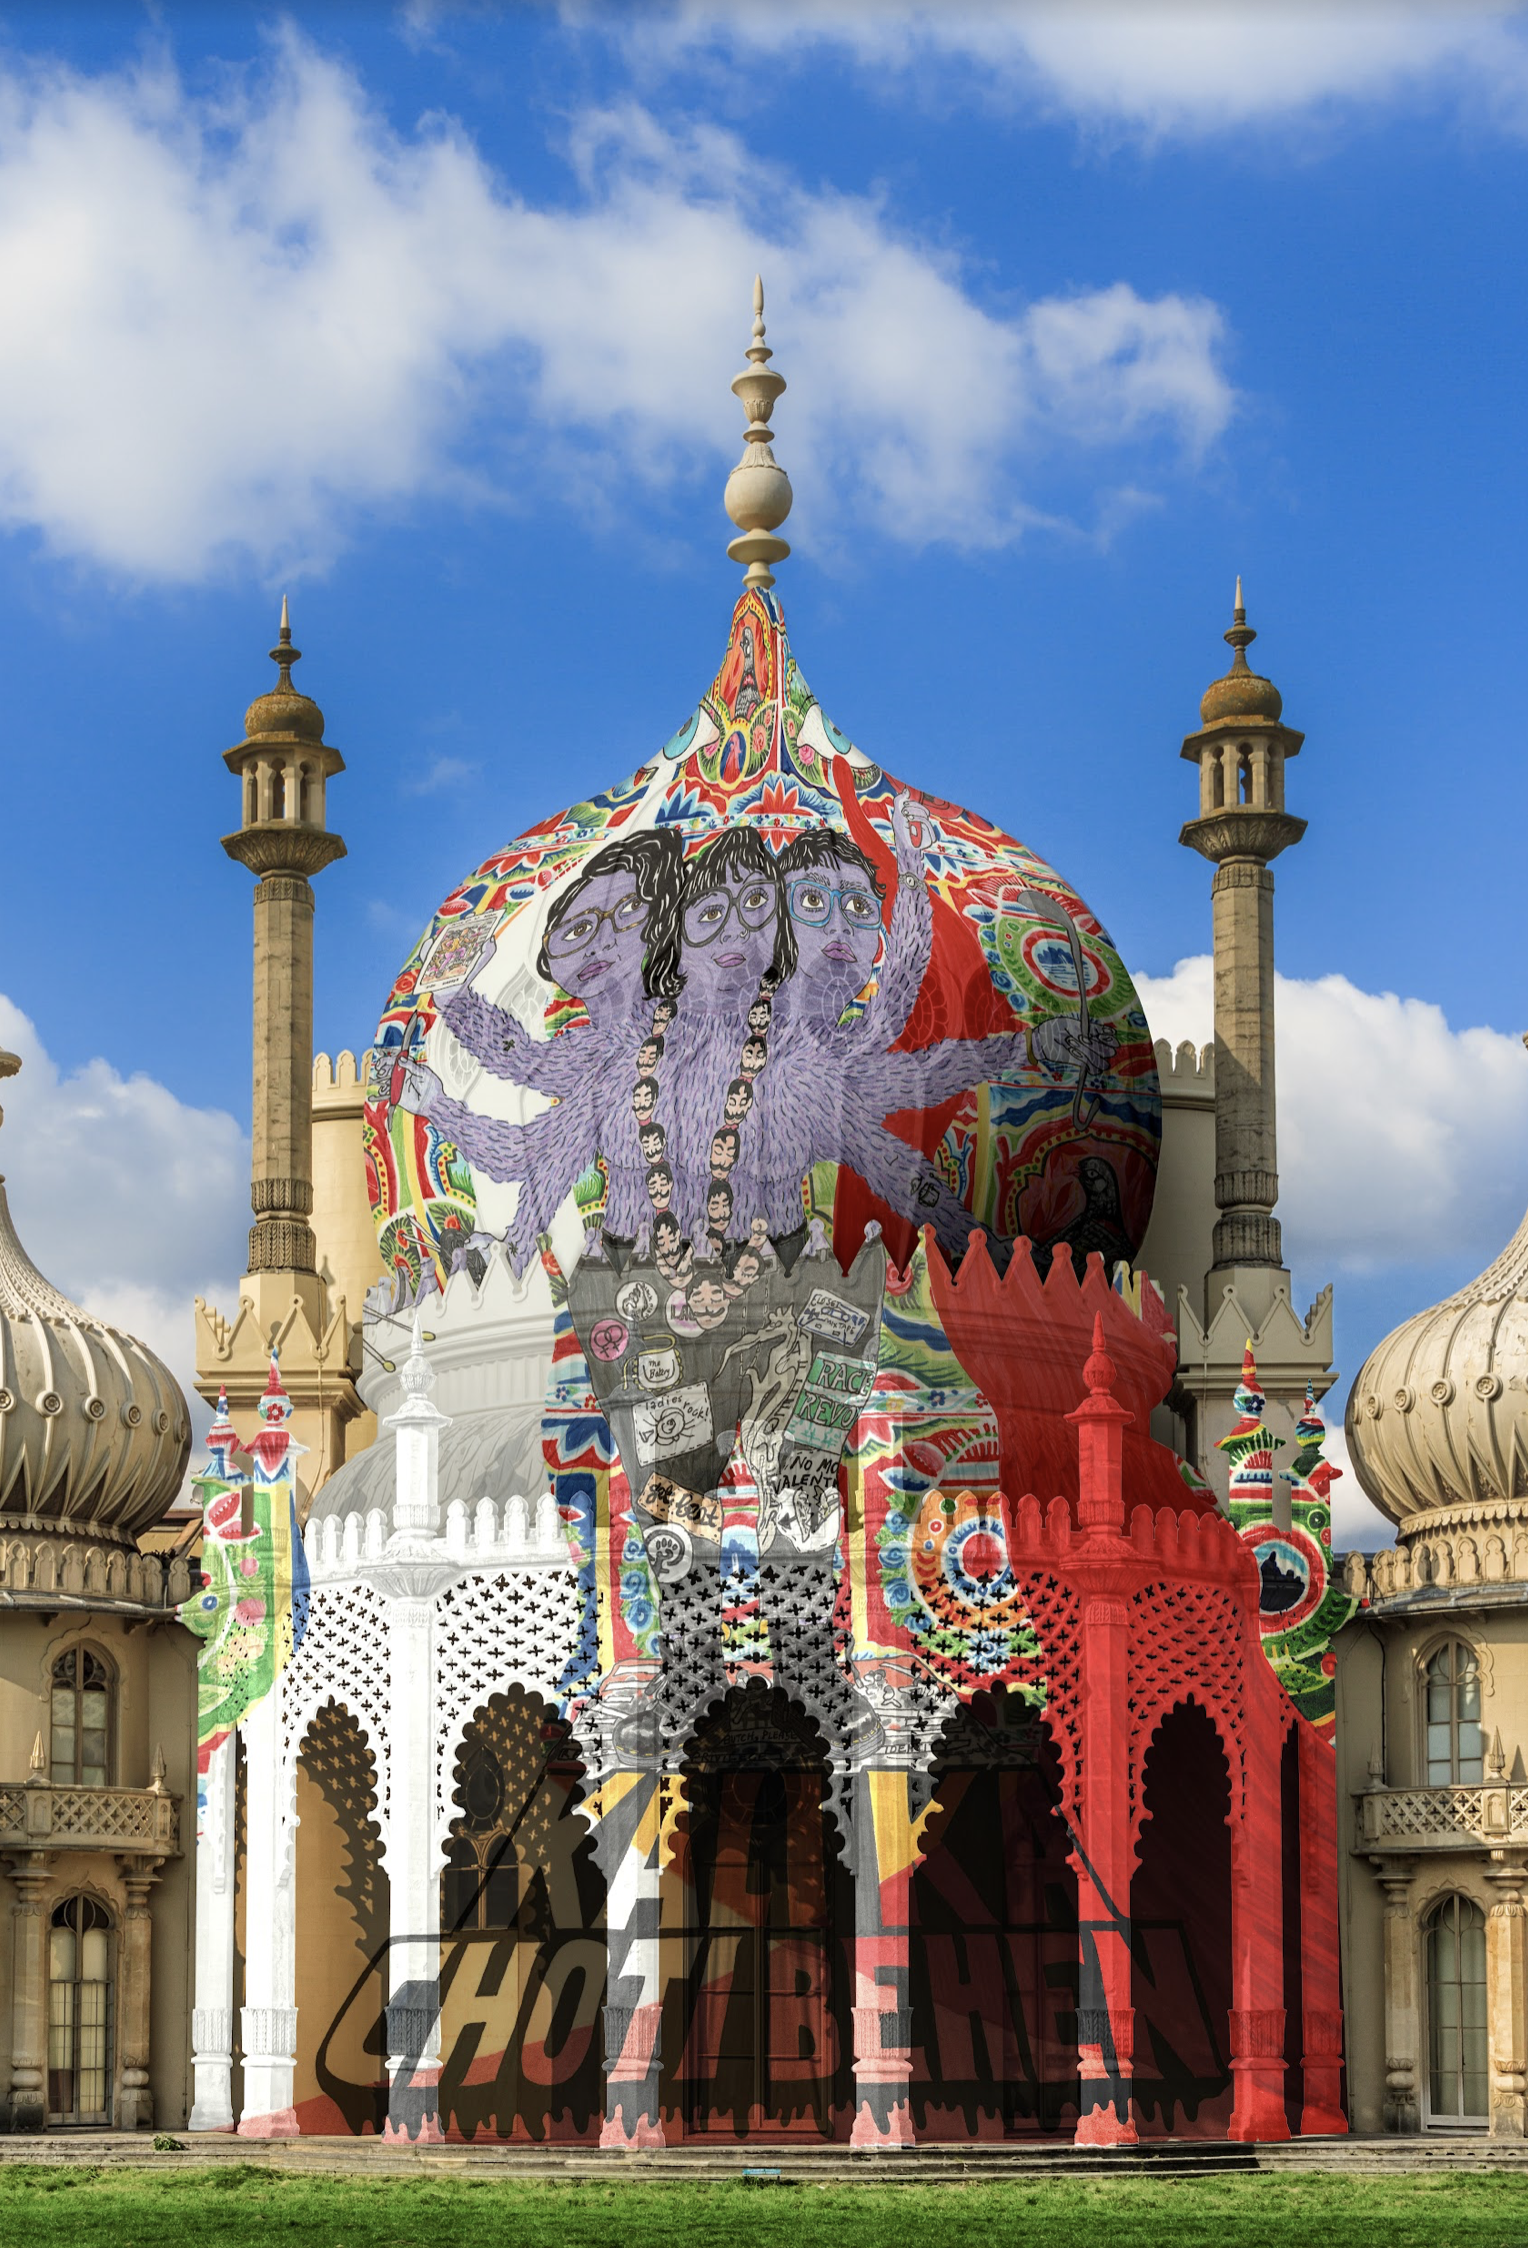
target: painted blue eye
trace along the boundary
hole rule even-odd
[[[215,1610],[218,1605],[218,1597],[214,1594],[207,1594],[202,1597],[200,1604],[202,1609],[208,1611]]]

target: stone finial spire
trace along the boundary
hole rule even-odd
[[[745,587],[769,588],[775,582],[770,565],[787,557],[791,547],[775,534],[788,516],[794,499],[788,476],[775,460],[771,447],[773,432],[768,425],[774,405],[787,386],[785,378],[767,365],[773,355],[765,342],[763,279],[755,276],[752,341],[745,355],[750,363],[730,384],[748,416],[742,457],[729,476],[724,495],[727,512],[742,534],[727,545],[728,558],[745,565]]]

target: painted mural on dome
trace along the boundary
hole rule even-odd
[[[684,1578],[699,1557],[737,1575],[764,1560],[832,1573],[839,1555],[844,1451],[882,1371],[888,1275],[904,1290],[922,1227],[956,1260],[977,1226],[998,1244],[1026,1234],[1041,1252],[1129,1258],[1149,1218],[1160,1125],[1154,1054],[1144,1015],[1117,951],[1074,891],[1024,847],[958,806],[911,792],[866,759],[826,718],[794,663],[775,596],[750,590],[739,600],[718,678],[684,727],[624,784],[541,824],[480,867],[441,907],[394,986],[370,1061],[365,1145],[382,1249],[400,1306],[500,1240],[517,1272],[542,1258],[568,1331],[547,1437],[565,1455],[573,1419],[600,1460],[558,1461],[581,1488],[558,1496],[575,1536],[599,1477],[619,1476],[620,1567],[638,1572],[623,1601],[640,1652],[649,1590]],[[950,1553],[979,1550],[981,1530],[941,1525]]]

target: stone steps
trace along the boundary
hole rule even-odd
[[[1150,2140],[1130,2149],[1090,2150],[1056,2138],[927,2145],[906,2149],[855,2149],[839,2143],[705,2142],[635,2152],[605,2151],[589,2146],[406,2145],[373,2138],[309,2137],[293,2140],[244,2140],[225,2134],[180,2134],[176,2151],[157,2151],[149,2133],[83,2132],[0,2138],[0,2162],[184,2169],[241,2162],[287,2174],[417,2177],[451,2175],[542,2182],[611,2181],[615,2176],[648,2183],[726,2182],[760,2187],[895,2183],[964,2185],[1050,2178],[1201,2178],[1235,2174],[1319,2172],[1372,2176],[1465,2171],[1528,2171],[1528,2144],[1473,2134],[1372,2138],[1312,2138],[1253,2146],[1213,2140]]]

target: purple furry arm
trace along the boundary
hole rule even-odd
[[[520,1182],[522,1190],[511,1231],[518,1248],[528,1251],[562,1201],[594,1160],[597,1134],[591,1114],[566,1101],[524,1125],[484,1116],[443,1094],[432,1103],[427,1117],[431,1125],[455,1145],[469,1163],[497,1182]]]
[[[906,1027],[929,964],[932,939],[932,906],[921,864],[899,856],[899,881],[877,985],[858,1027],[856,1045],[871,1042],[889,1048]]]
[[[1030,1067],[1024,1034],[995,1034],[981,1039],[954,1039],[911,1052],[895,1052],[875,1056],[864,1073],[874,1087],[876,1099],[886,1099],[883,1116],[900,1110],[930,1108],[959,1092]]]
[[[580,1048],[588,1034],[574,1028],[549,1041],[532,1039],[513,1014],[490,1003],[468,988],[443,1002],[439,1013],[456,1040],[492,1074],[556,1098],[570,1092],[580,1085],[592,1059]]]

